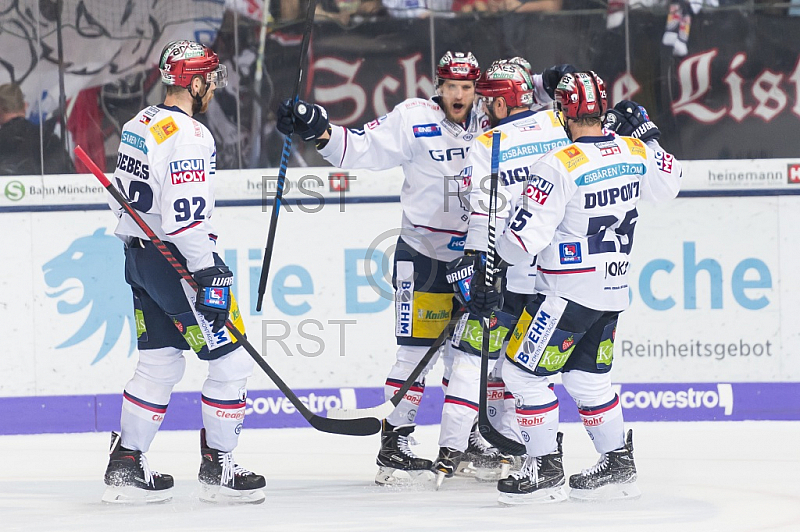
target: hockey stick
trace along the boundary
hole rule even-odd
[[[332,408],[327,411],[327,418],[332,419],[355,419],[363,417],[372,417],[380,419],[384,419],[391,414],[428,364],[441,346],[449,337],[464,313],[463,308],[455,312],[446,326],[403,384],[395,393],[392,398],[377,406],[361,409],[346,409]]]
[[[320,431],[337,434],[361,436],[375,434],[381,430],[381,419],[366,418],[347,420],[329,419],[312,413],[266,362],[240,331],[227,319],[225,325],[234,338],[239,342],[303,417],[308,421],[311,426]],[[131,217],[179,275],[197,292],[198,287],[194,279],[185,267],[181,264],[130,204],[117,188],[113,187],[107,178],[79,145],[75,150],[75,154],[90,170],[117,202]]]
[[[266,288],[271,263],[278,218],[280,210],[288,163],[292,147],[292,135],[285,135],[276,187],[276,193],[271,213],[269,230],[261,270],[256,303],[256,311],[260,312],[262,308],[262,303]],[[293,102],[297,102],[299,98],[299,91],[304,72],[303,63],[307,55],[317,0],[309,0],[307,11],[306,21],[301,48],[297,77],[292,98]]]
[[[508,438],[494,428],[489,419],[487,402],[490,328],[490,318],[484,318],[483,323],[480,374],[480,389],[478,419],[478,427],[481,434],[487,441],[501,452],[508,453],[518,456],[525,454],[525,446],[521,443]],[[487,259],[485,275],[485,283],[488,288],[494,284],[496,254],[495,249],[495,235],[499,165],[500,132],[495,129],[492,139],[491,166]]]

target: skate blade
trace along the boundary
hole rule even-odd
[[[637,499],[641,497],[641,492],[635,482],[631,483],[619,484],[609,484],[593,490],[583,489],[571,489],[569,493],[570,499],[581,501],[604,501],[628,499]]]
[[[102,502],[110,504],[129,504],[134,505],[139,504],[162,503],[169,501],[172,497],[172,489],[154,491],[141,489],[131,486],[108,486],[102,497]]]
[[[375,479],[376,484],[382,486],[413,487],[426,487],[434,483],[435,480],[434,473],[429,470],[417,470],[405,471],[387,467],[379,466]]]
[[[435,488],[437,491],[440,489],[443,482],[447,475],[445,472],[441,471],[437,471],[436,474],[435,484]]]
[[[567,497],[563,486],[556,487],[538,490],[527,494],[521,494],[501,493],[498,498],[498,503],[503,506],[513,506],[535,504],[548,504],[566,501]]]
[[[199,499],[204,502],[225,505],[252,504],[260,504],[264,502],[266,497],[264,493],[261,489],[247,490],[236,490],[226,487],[214,485],[205,485],[201,484]]]
[[[503,474],[504,468],[500,467],[498,468],[479,468],[476,470],[475,479],[479,482],[496,482],[499,480],[508,476],[508,468],[506,468],[506,475]]]
[[[473,464],[470,460],[469,462],[461,462],[458,467],[455,471],[454,475],[458,477],[471,478],[475,478],[477,472],[477,468],[475,468]]]

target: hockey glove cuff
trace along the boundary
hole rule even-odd
[[[309,103],[299,100],[294,106],[294,116],[295,132],[305,141],[313,140],[325,133],[328,129],[329,123],[327,112],[324,108],[318,105]]]
[[[619,135],[624,136],[628,136],[642,140],[644,142],[651,140],[658,140],[660,137],[660,132],[658,128],[654,123],[650,121],[649,116],[645,108],[634,101],[626,100],[622,100],[616,104],[612,110],[608,111],[605,118],[604,127],[615,132]]]

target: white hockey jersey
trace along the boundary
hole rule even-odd
[[[498,183],[497,223],[498,233],[502,231],[510,214],[515,211],[529,177],[531,164],[553,149],[570,144],[558,119],[552,110],[536,112],[527,111],[512,115],[500,121],[497,127],[478,137],[471,150],[462,174],[464,181],[471,181],[467,198],[471,212],[465,248],[484,251],[488,248],[488,213],[491,169],[492,135],[496,130],[501,132],[500,141]],[[517,294],[534,294],[536,272],[535,261],[532,257],[509,268],[507,272],[507,289]]]
[[[489,119],[474,106],[466,127],[449,121],[435,99],[428,100],[413,98],[398,104],[390,113],[366,124],[362,130],[332,126],[330,140],[320,151],[324,158],[336,167],[344,168],[381,170],[401,166],[405,177],[400,196],[403,211],[402,226],[402,238],[414,249],[423,255],[442,261],[450,261],[462,254],[467,227],[468,213],[460,198],[461,184],[458,176],[475,138],[489,127]]]
[[[628,268],[635,227],[638,217],[636,206],[639,200],[663,201],[674,198],[679,192],[682,173],[681,164],[652,140],[647,145],[637,139],[610,134],[599,137],[584,137],[564,148],[554,150],[533,165],[521,202],[497,243],[497,252],[510,264],[529,261],[531,255],[537,255],[538,274],[536,280],[536,291],[543,294],[559,296],[596,310],[621,311],[629,306]]]
[[[214,178],[216,163],[216,152],[214,139],[206,127],[190,117],[178,108],[160,105],[147,107],[123,126],[114,176],[114,183],[160,239],[173,243],[187,260],[188,271],[194,272],[214,265],[213,254],[217,235],[210,223],[214,203]],[[147,238],[130,216],[124,215],[118,205],[113,204],[120,220],[114,233],[126,242],[132,237]]]

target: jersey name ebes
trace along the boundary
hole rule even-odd
[[[488,212],[491,168],[492,135],[495,130],[501,131],[499,158],[497,216],[496,228],[502,231],[510,214],[514,212],[525,188],[532,164],[554,148],[566,146],[570,143],[553,110],[534,112],[528,111],[515,114],[500,121],[497,127],[480,136],[470,152],[467,164],[462,173],[465,182],[471,182],[467,198],[471,212],[465,249],[485,251],[488,247]],[[536,266],[532,257],[511,267],[507,270],[507,290],[519,294],[533,294],[535,290]]]
[[[459,198],[461,187],[459,175],[475,138],[489,127],[489,119],[474,106],[465,128],[448,120],[435,98],[428,100],[413,98],[398,104],[390,113],[364,125],[363,130],[332,126],[330,142],[319,151],[327,161],[340,168],[383,170],[401,166],[404,174],[404,182],[400,193],[403,216],[402,222],[403,238],[411,247],[423,255],[441,261],[450,261],[463,253],[468,217],[468,213]]]
[[[501,257],[513,264],[529,259],[529,255],[538,254],[537,293],[562,297],[595,310],[621,311],[629,305],[628,277],[629,255],[633,244],[635,227],[638,217],[636,206],[639,200],[664,201],[674,198],[679,193],[682,171],[681,164],[652,140],[646,145],[637,139],[610,134],[599,137],[584,137],[564,148],[554,150],[534,164],[519,206],[498,241],[497,249]]]
[[[113,181],[160,239],[173,243],[187,260],[187,270],[194,272],[214,265],[213,254],[215,246],[216,234],[209,221],[214,207],[214,178],[216,166],[215,141],[207,128],[176,107],[161,106],[148,106],[123,126]],[[132,237],[147,238],[133,220],[116,206],[119,218],[115,234],[126,242]]]

